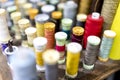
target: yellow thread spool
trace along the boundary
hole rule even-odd
[[[46,14],[40,14],[36,16],[35,15],[35,19],[37,31],[37,36],[40,37],[40,36],[43,37],[44,35],[44,23],[48,21],[49,20],[49,16]]]
[[[75,78],[77,76],[79,64],[80,57],[80,53],[82,49],[82,46],[79,44],[75,42],[71,42],[73,43],[69,43],[67,46],[67,56],[66,69],[66,75],[72,78]]]
[[[120,4],[119,2],[119,6],[116,13],[114,20],[112,25],[111,30],[115,31],[116,35],[116,36],[113,43],[110,53],[110,56],[109,57],[114,60],[120,60],[120,26],[119,28],[120,24]]]
[[[36,56],[37,70],[44,71],[44,64],[42,56],[44,51],[45,51],[46,46],[47,42],[47,39],[43,37],[38,37],[33,40],[33,44],[35,49]]]
[[[28,10],[29,16],[31,20],[34,20],[34,18],[38,13],[39,12],[38,9],[32,8]]]

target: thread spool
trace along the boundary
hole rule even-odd
[[[36,61],[37,65],[35,66],[37,66],[37,70],[40,71],[44,71],[45,70],[44,66],[43,57],[42,59],[43,53],[45,50],[47,43],[47,39],[43,37],[38,37],[33,40],[33,44],[35,49],[36,57]]]
[[[76,17],[77,9],[78,6],[77,5],[74,1],[67,1],[64,6],[64,10],[63,14],[64,18],[69,18],[73,20],[74,22],[76,18],[74,17]],[[72,5],[72,6],[71,7],[71,5]]]
[[[5,9],[0,9],[0,43],[2,44],[6,44],[8,41],[9,39],[10,41],[11,37],[8,30],[6,18],[6,13]]]
[[[97,59],[97,54],[99,49],[100,39],[99,37],[95,36],[89,36],[87,39],[87,45],[85,54],[83,62],[83,68],[86,70],[93,70],[93,69],[95,65],[95,63]]]
[[[90,7],[92,0],[81,0],[80,3],[79,9],[79,13],[88,14],[90,9]]]
[[[66,69],[66,75],[71,78],[75,78],[77,76],[78,72],[79,63],[80,57],[80,53],[82,49],[82,46],[79,44],[75,42],[72,42],[68,44],[67,47],[67,56]]]
[[[35,19],[37,31],[37,36],[40,37],[40,36],[43,37],[44,35],[44,23],[48,21],[50,17],[46,14],[40,14],[36,16]]]
[[[90,13],[95,12],[101,13],[102,6],[103,4],[103,0],[92,0],[92,1],[90,9]]]
[[[84,33],[84,29],[83,28],[79,26],[75,26],[72,30],[72,34],[73,32],[71,39],[72,42],[76,42],[82,44],[83,35]]]
[[[60,26],[62,17],[62,13],[59,11],[56,11],[52,12],[51,16],[52,14],[52,19],[55,20],[56,28],[55,27],[55,32],[61,31],[60,30]]]
[[[45,5],[41,7],[41,8],[42,13],[49,14],[47,15],[51,16],[51,14],[54,10],[55,12],[55,7],[52,5]]]
[[[63,11],[65,3],[59,3],[57,6],[58,11],[64,12]]]
[[[43,0],[43,1],[38,2],[37,4],[39,11],[39,13],[43,12],[41,11],[41,7],[47,4],[46,1]]]
[[[31,47],[33,47],[33,41],[37,36],[36,32],[36,28],[32,27],[27,28],[25,30],[26,35],[27,34],[28,45]]]
[[[60,1],[61,0],[49,0],[49,3],[55,6],[55,10],[57,10],[57,6]]]
[[[80,26],[84,28],[85,27],[85,23],[87,18],[87,15],[85,14],[78,14],[77,17],[77,21],[76,26]]]
[[[25,33],[25,29],[29,27],[30,27],[30,21],[27,19],[20,19],[18,22],[18,24],[20,28],[21,35],[23,42],[22,40],[22,45],[26,47],[28,46],[27,41],[27,35]]]
[[[45,76],[46,80],[58,80],[58,64],[57,63],[59,59],[60,55],[59,54],[56,50],[51,49],[49,50],[48,50],[44,52],[43,57],[45,64],[45,68],[46,68],[45,72]]]
[[[103,32],[105,30],[109,30],[111,27],[112,23],[114,19],[115,14],[118,7],[120,1],[118,0],[104,0],[101,12],[101,16],[103,16],[104,20],[105,20],[103,26]]]
[[[17,7],[15,6],[11,6],[6,8],[7,12],[7,15],[8,27],[11,28],[13,24],[11,19],[10,16],[11,13],[17,11]]]
[[[18,29],[20,29],[18,25],[18,21],[22,18],[22,16],[20,12],[15,12],[11,13],[11,19],[13,20],[14,26],[12,28],[13,31],[15,31],[15,38],[17,39],[21,39],[21,37],[20,30]]]
[[[32,4],[30,3],[26,3],[23,5],[24,13],[24,17],[28,19],[29,19],[29,11],[32,7]]]
[[[109,57],[110,50],[112,46],[113,41],[116,35],[116,33],[114,31],[110,30],[105,30],[103,36],[102,41],[100,46],[99,59],[100,61],[104,62],[108,61]]]
[[[31,49],[23,47],[18,48],[18,51],[16,51],[16,54],[14,55],[14,59],[11,65],[12,67],[13,80],[33,80],[31,79],[37,80],[37,77],[36,66],[34,53]]]
[[[34,9],[35,7],[37,10],[38,6],[36,4],[41,0],[30,0],[30,3],[32,3]]]
[[[35,19],[35,17],[38,13],[39,12],[38,9],[34,8],[30,8],[32,9],[29,9],[28,13],[29,11],[29,17],[33,26],[35,25],[34,17]]]
[[[57,32],[56,34],[55,32],[56,45],[56,49],[60,54],[60,61],[59,59],[58,63],[61,64],[65,62],[65,45],[67,37],[67,34],[64,32]]]
[[[48,40],[46,49],[53,49],[54,47],[54,42],[55,44],[54,40],[55,42],[54,38],[55,28],[55,24],[51,22],[47,22],[44,24],[45,32],[45,38],[47,38],[47,42]]]
[[[69,40],[70,36],[70,31],[73,21],[72,20],[68,18],[64,18],[63,20],[62,18],[62,31],[66,33],[67,35],[67,40]]]
[[[118,8],[113,22],[111,28],[111,30],[115,32],[116,33],[116,37],[115,38],[111,49],[110,52],[109,58],[113,60],[120,60],[120,53],[119,55],[120,51],[120,48],[119,50],[120,44],[120,31],[119,27],[120,23],[119,24],[120,17],[120,13],[119,15],[120,11],[120,4],[119,2],[119,7]]]
[[[85,27],[85,31],[83,39],[83,47],[86,48],[87,41],[87,37],[91,35],[94,35],[100,37],[101,35],[102,30],[103,18],[104,17],[100,16],[100,14],[96,12],[95,12],[93,13],[91,14],[93,15],[88,15]]]

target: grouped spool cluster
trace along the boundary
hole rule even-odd
[[[59,74],[58,70],[58,66],[62,64],[62,65],[66,63],[65,74],[67,76],[71,78],[73,78],[77,77],[79,68],[79,63],[82,62],[83,66],[83,70],[84,69],[89,71],[94,70],[97,59],[102,62],[106,62],[109,61],[109,58],[113,60],[120,60],[120,44],[119,38],[120,36],[120,28],[119,30],[120,22],[119,24],[120,18],[120,6],[119,1],[115,0],[111,1],[107,0],[80,0],[78,4],[71,0],[69,1],[52,0],[41,1],[37,0],[30,0],[28,3],[27,0],[19,0],[14,3],[7,5],[3,5],[3,2],[1,2],[1,6],[0,13],[0,43],[2,51],[7,58],[8,64],[13,72],[13,80],[29,80],[33,79],[37,80],[37,75],[36,71],[43,72],[45,72],[45,76],[46,80],[58,80]],[[10,42],[10,39],[20,40],[23,44],[18,47],[13,45],[14,44]],[[80,62],[80,57],[82,50],[85,50],[85,54],[83,56],[81,61]],[[25,76],[29,76],[25,78],[24,79]],[[7,18],[6,16],[7,13]],[[10,34],[9,32],[10,29]]]

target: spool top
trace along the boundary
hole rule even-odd
[[[46,14],[37,14],[39,15],[35,16],[35,21],[40,23],[44,23],[49,20],[50,17]]]
[[[84,21],[85,22],[87,18],[87,15],[85,14],[78,14],[77,16],[77,20],[80,21]]]
[[[55,7],[52,5],[45,5],[41,7],[42,12],[49,13],[55,10]]]
[[[12,17],[13,21],[17,21],[16,22],[21,19],[22,15],[21,16],[21,12],[14,12],[12,13],[11,14],[11,19]]]
[[[50,0],[50,4],[56,5],[55,4],[59,3],[60,0]]]
[[[55,37],[56,39],[65,40],[67,39],[67,34],[64,32],[57,32],[56,34],[55,32]]]
[[[62,10],[63,8],[64,10],[64,7],[65,3],[59,3],[57,7]]]
[[[40,7],[46,5],[46,2],[45,1],[41,1],[36,4]]]
[[[113,38],[117,35],[116,34],[114,31],[110,30],[105,30],[104,32],[104,36],[105,36],[109,38]]]
[[[33,42],[35,48],[38,49],[42,47],[40,46],[45,46],[47,43],[47,39],[44,37],[38,37],[34,39]],[[41,51],[43,51],[42,49]]]
[[[17,3],[20,4],[24,4],[28,1],[26,0],[17,0]]]
[[[61,19],[62,17],[62,12],[58,11],[54,11],[53,13],[52,11],[52,18],[55,19]]]
[[[23,6],[24,9],[27,10],[31,8],[32,8],[32,4],[30,3],[25,3]]]
[[[79,26],[74,26],[76,27],[73,27],[72,31],[74,35],[80,36],[84,34],[84,28],[83,28]]]
[[[93,45],[99,45],[100,43],[100,38],[96,36],[89,36],[87,39],[88,43],[92,44]]]
[[[96,12],[93,12],[92,14],[92,18],[95,19],[99,19],[100,18],[100,14]]]
[[[17,7],[15,6],[9,6],[11,7],[7,7],[7,11],[9,12],[13,12],[17,10]]]
[[[0,16],[6,16],[6,12],[5,9],[0,8]]]
[[[73,19],[65,18],[63,19],[62,20],[62,26],[71,26],[73,21],[71,20]]]
[[[72,1],[67,1],[65,5],[65,8],[67,5],[67,8],[77,8],[77,5],[74,1],[70,0]]]
[[[30,19],[34,19],[34,18],[38,13],[39,12],[38,9],[32,8],[28,10],[28,11],[30,18]]]
[[[36,33],[36,28],[32,27],[29,27],[25,29],[25,33],[28,35],[31,35]]]
[[[47,22],[44,24],[44,28],[48,30],[52,30],[52,32],[55,28],[55,24],[52,22]]]
[[[18,22],[18,24],[21,29],[25,29],[30,26],[30,21],[27,19],[20,19]]]
[[[67,51],[69,51],[75,54],[81,51],[82,50],[82,46],[78,43],[74,42],[72,42],[68,44],[67,47]]]
[[[43,54],[43,58],[45,63],[51,65],[57,64],[58,60],[59,60],[60,56],[59,52],[55,51],[57,50],[52,49],[45,51]]]

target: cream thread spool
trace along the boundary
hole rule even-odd
[[[6,12],[5,9],[0,9],[0,43],[7,43],[11,38],[11,36],[10,36],[7,24],[6,16]]]
[[[23,5],[24,13],[24,17],[29,18],[28,15],[29,17],[29,11],[32,7],[32,4],[30,3],[26,3]]]
[[[40,14],[36,16],[35,15],[35,19],[37,31],[37,36],[40,37],[44,37],[44,23],[48,21],[50,17],[46,14]]]
[[[100,61],[105,62],[107,62],[109,58],[110,48],[111,50],[112,44],[116,35],[116,33],[114,31],[110,30],[105,30],[103,36],[102,41],[100,47],[99,57],[98,57]]]
[[[32,27],[27,28],[25,30],[26,35],[27,33],[28,46],[33,47],[33,41],[37,36],[36,32],[36,28]]]
[[[57,50],[51,49],[49,50],[48,50],[43,53],[43,57],[45,64],[45,68],[46,68],[45,72],[45,76],[46,80],[58,80],[58,64],[57,63],[60,57],[59,52],[55,51]]]
[[[22,40],[22,45],[26,47],[28,46],[27,41],[27,35],[25,33],[25,29],[29,27],[30,27],[30,21],[27,19],[20,19],[18,22],[18,24],[20,28],[21,35],[23,42]]]
[[[47,39],[43,37],[38,37],[33,40],[33,44],[35,49],[36,57],[36,61],[37,65],[36,66],[38,71],[44,71],[45,69],[43,59],[42,57],[43,53],[45,50],[47,43]]]
[[[68,44],[67,47],[67,56],[66,69],[66,75],[71,78],[75,78],[76,77],[78,73],[79,63],[80,57],[80,53],[82,49],[82,46],[79,44],[75,42],[72,42]]]
[[[20,29],[18,25],[18,21],[22,18],[22,16],[20,12],[14,12],[12,13],[11,14],[11,19],[13,20],[14,26],[12,28],[13,31],[15,31],[15,38],[17,39],[21,39]]]

